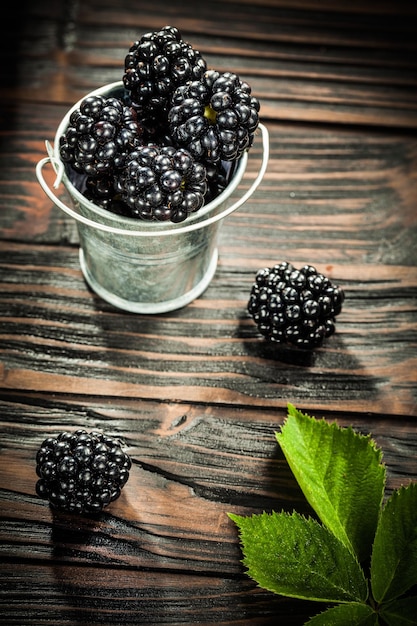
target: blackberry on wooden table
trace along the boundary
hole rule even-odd
[[[129,477],[131,462],[130,458],[123,450],[119,441],[98,431],[89,432],[80,429],[74,432],[63,431],[56,437],[49,437],[43,441],[36,455],[36,471],[39,478],[36,485],[37,494],[44,499],[48,499],[52,507],[74,513],[98,513],[111,502],[117,499]]]
[[[254,284],[251,289],[248,305],[248,310],[262,335],[269,341],[292,344],[300,348],[311,349],[321,346],[324,340],[335,332],[335,318],[341,312],[344,299],[344,291],[310,265],[305,265],[300,269],[296,269],[290,262],[283,262],[270,268],[261,269],[257,272]]]

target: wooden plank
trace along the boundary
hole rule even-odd
[[[416,284],[416,138],[399,135],[294,125],[270,125],[271,156],[265,179],[252,199],[224,223],[220,240],[220,260],[215,278],[204,295],[185,310],[158,316],[136,316],[117,311],[92,294],[84,283],[79,266],[76,225],[53,206],[37,183],[18,183],[32,169],[44,149],[34,125],[47,137],[63,108],[50,107],[53,115],[45,121],[34,105],[32,118],[23,114],[12,137],[2,173],[7,181],[0,194],[4,209],[0,215],[3,238],[0,269],[3,384],[8,388],[66,393],[74,388],[88,395],[94,383],[98,394],[194,401],[282,406],[286,400],[336,408],[342,403],[355,410],[416,415]],[[337,334],[313,355],[304,355],[285,348],[271,349],[260,337],[245,309],[256,270],[287,259],[297,266],[310,262],[346,290],[346,302],[337,323]],[[259,142],[254,145],[242,189],[246,188],[258,169],[261,152]],[[22,140],[22,130],[29,126],[28,140]]]
[[[417,189],[416,2],[353,0],[348,4],[326,0],[226,0],[203,3],[142,2],[103,0],[22,2],[15,6],[15,21],[3,20],[0,128],[0,427],[2,434],[0,461],[0,622],[22,626],[117,624],[264,626],[275,624],[301,625],[324,606],[278,597],[259,588],[244,574],[236,529],[226,515],[230,511],[243,514],[280,509],[311,513],[274,439],[289,401],[309,413],[374,436],[388,469],[387,493],[416,479],[417,356]],[[225,222],[219,238],[220,261],[214,279],[203,296],[181,311],[155,316],[133,315],[116,310],[89,291],[79,270],[77,225],[50,202],[35,179],[35,167],[68,107],[92,89],[121,78],[123,60],[129,45],[142,33],[174,22],[215,68],[234,71],[246,78],[261,101],[261,114],[270,131],[271,156],[266,175],[257,193]],[[35,453],[46,435],[81,427],[100,428],[125,440],[133,462],[130,479],[121,497],[96,520],[55,514],[36,494]],[[315,265],[345,289],[346,299],[334,336],[312,355],[265,344],[245,309],[256,270],[282,260]],[[259,166],[262,151],[258,140],[251,152],[248,171],[238,193],[248,188]]]
[[[139,567],[117,571],[116,576],[114,569],[97,565],[81,568],[57,562],[53,567],[41,565],[24,564],[3,564],[0,574],[0,605],[3,623],[30,626],[47,626],[53,620],[54,626],[73,624],[83,626],[115,624],[115,615],[119,625],[178,626],[186,624],[204,626],[215,623],[224,626],[273,626],[279,618],[284,619],[287,625],[300,625],[319,609],[320,605],[278,597],[258,588],[250,581],[240,577],[222,578],[192,576],[169,572],[150,572]]]
[[[236,528],[227,517],[227,511],[244,515],[265,510],[295,510],[308,515],[309,509],[275,441],[274,433],[282,425],[286,410],[206,406],[202,404],[168,403],[65,395],[8,393],[3,390],[0,402],[1,413],[2,451],[0,458],[0,550],[2,565],[0,572],[0,604],[3,622],[39,626],[43,624],[115,624],[136,624],[146,619],[147,624],[208,624],[215,620],[223,626],[234,624],[260,626],[275,624],[278,615],[289,625],[301,625],[322,606],[283,598],[257,588],[244,572]],[[44,437],[79,428],[98,428],[123,439],[133,462],[130,478],[118,500],[108,507],[99,519],[53,514],[47,503],[36,496],[35,454]],[[317,415],[372,436],[383,452],[387,470],[387,493],[417,476],[415,421],[381,414],[376,420],[371,415],[331,411]]]
[[[242,3],[238,15],[230,2],[217,3],[215,12],[203,3],[194,17],[190,20],[188,7],[171,6],[171,2],[160,2],[157,8],[151,4],[135,15],[129,3],[115,9],[112,3],[89,1],[81,4],[78,10],[63,10],[62,21],[57,27],[42,5],[30,6],[32,21],[22,24],[22,45],[18,73],[15,68],[15,52],[5,66],[5,74],[0,94],[3,100],[41,102],[54,101],[71,105],[96,87],[122,79],[124,58],[131,43],[145,32],[156,29],[173,20],[182,30],[184,37],[206,56],[209,67],[236,72],[251,83],[254,93],[262,102],[265,119],[381,125],[400,127],[417,128],[416,86],[417,82],[416,49],[416,17],[411,7],[409,19],[381,13],[376,17],[368,6],[368,13],[332,10],[310,7],[308,11],[267,3],[260,6]]]
[[[104,567],[136,568],[223,577],[242,574],[236,528],[227,517],[228,511],[245,515],[264,510],[296,510],[308,516],[311,512],[275,440],[275,433],[283,423],[285,410],[207,406],[142,401],[86,399],[79,395],[52,397],[47,394],[3,394],[1,428],[4,433],[0,463],[0,493],[2,510],[8,512],[1,525],[1,554],[25,562],[29,544],[32,557],[42,563],[53,562]],[[51,511],[47,503],[35,495],[35,455],[43,439],[76,428],[98,428],[124,441],[133,463],[129,479],[120,497],[98,519],[73,516]],[[351,425],[363,434],[371,434],[383,452],[388,474],[387,493],[417,476],[415,421],[386,415],[377,420],[347,413],[327,411],[324,416],[342,426]]]
[[[79,270],[77,251],[59,250],[61,260],[57,262],[57,248],[37,248],[37,263],[25,244],[20,255],[18,246],[11,246],[2,262],[1,331],[2,386],[9,389],[46,390],[56,393],[78,392],[88,394],[135,397],[217,403],[280,407],[286,400],[336,408],[341,405],[354,410],[416,415],[415,287],[417,278],[415,268],[393,266],[380,278],[361,265],[343,267],[350,280],[344,280],[337,264],[333,266],[334,277],[347,291],[347,299],[334,336],[314,354],[298,352],[285,347],[276,349],[263,341],[246,311],[246,303],[253,275],[247,271],[225,271],[221,265],[215,278],[204,296],[182,311],[154,316],[130,315],[115,310],[88,291]]]

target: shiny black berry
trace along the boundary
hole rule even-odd
[[[85,180],[85,189],[83,195],[89,200],[95,204],[109,210],[111,210],[113,199],[115,195],[114,186],[113,174],[104,174],[98,177],[87,177]]]
[[[119,441],[98,431],[89,432],[81,429],[74,432],[61,432],[58,436],[45,439],[38,450],[36,458],[36,471],[39,478],[36,485],[37,494],[42,498],[49,500],[52,507],[74,513],[98,513],[111,502],[117,499],[129,477],[131,462],[130,458],[123,450]]]
[[[131,217],[146,220],[181,222],[186,219],[188,215],[199,210],[204,205],[204,199],[207,189],[207,175],[206,168],[198,162],[184,149],[177,149],[171,146],[158,146],[153,143],[146,146],[141,146],[131,154],[124,171],[116,177],[115,186],[116,192],[129,208]]]
[[[300,348],[311,349],[321,346],[324,340],[335,332],[335,318],[341,312],[345,294],[342,289],[332,284],[328,278],[318,272],[314,266],[305,265],[299,270],[286,261],[271,267],[258,270],[249,298],[248,310],[262,335],[269,341],[292,344]]]
[[[259,101],[252,95],[250,86],[235,74],[230,72],[220,73],[215,70],[207,70],[200,80],[195,80],[177,88],[172,98],[172,105],[168,115],[170,134],[175,145],[184,147],[196,158],[204,162],[215,163],[222,161],[235,161],[252,146],[254,135],[259,123]]]
[[[146,33],[130,47],[129,51],[125,58],[125,72],[123,76],[123,82],[126,88],[130,93],[132,104],[137,111],[145,127],[150,134],[149,139],[154,140],[166,123],[168,105],[175,89],[189,81],[199,79],[207,68],[206,62],[199,51],[195,50],[192,45],[183,40],[178,28],[166,26],[160,30]]]
[[[222,161],[216,164],[204,162],[207,172],[207,191],[205,197],[205,204],[207,204],[215,199],[220,194],[224,191],[231,180],[236,170],[236,162]]]
[[[85,98],[77,109],[71,114],[68,127],[59,140],[59,150],[61,159],[76,171],[95,179],[110,175],[114,172],[123,168],[128,154],[141,143],[142,129],[132,108],[126,105],[116,97],[106,97],[89,95]]]

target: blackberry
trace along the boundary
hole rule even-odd
[[[95,204],[110,211],[115,194],[114,187],[114,180],[112,174],[104,174],[96,178],[92,177],[87,177],[85,180],[85,187],[83,194],[86,198]]]
[[[204,205],[204,199],[207,189],[207,175],[205,166],[194,160],[190,154],[184,149],[177,149],[171,146],[159,146],[150,144],[140,147],[132,152],[126,166],[125,170],[116,177],[115,184],[116,191],[129,208],[131,213],[131,217],[147,220],[181,222],[191,213],[198,211]]]
[[[61,159],[76,171],[95,179],[110,174],[124,167],[126,158],[130,151],[141,143],[142,129],[136,118],[134,110],[115,97],[87,96],[76,110],[71,114],[68,127],[59,140],[59,150]]]
[[[123,451],[119,441],[98,431],[89,432],[81,429],[74,432],[62,432],[56,437],[50,437],[44,440],[37,453],[36,459],[37,463],[36,470],[39,479],[36,485],[37,494],[44,499],[48,499],[52,507],[75,513],[97,513],[120,496],[121,490],[128,479],[131,462],[130,457]]]
[[[235,171],[235,163],[223,161],[215,165],[211,163],[204,163],[207,171],[207,191],[205,195],[205,205],[212,201],[221,193],[222,193],[229,183]]]
[[[172,98],[172,105],[168,114],[168,122],[171,136],[175,145],[184,147],[196,158],[202,161],[216,164],[220,161],[236,161],[252,144],[259,121],[259,101],[252,95],[250,86],[235,74],[230,72],[220,73],[215,70],[207,70],[200,80],[195,80],[177,88]]]
[[[154,136],[165,124],[169,102],[172,95],[177,87],[189,81],[199,79],[207,68],[206,62],[199,51],[195,50],[190,44],[184,41],[178,29],[170,26],[165,26],[161,30],[146,33],[130,47],[129,51],[125,58],[123,81],[125,87],[130,93],[132,104],[140,116],[145,127],[150,134],[150,139],[155,140]]]
[[[124,203],[116,192],[114,188],[115,183],[113,175],[104,175],[98,178],[93,178],[89,177],[83,181],[82,194],[92,203],[106,210],[123,217],[130,217],[130,212],[129,207]]]
[[[257,325],[260,332],[270,341],[292,344],[300,348],[311,349],[321,346],[324,340],[335,332],[335,318],[341,311],[344,298],[344,293],[342,289],[332,284],[328,278],[321,274],[312,265],[305,265],[299,270],[286,261],[269,268],[260,269],[256,275],[255,282],[252,287],[248,304],[248,311]]]

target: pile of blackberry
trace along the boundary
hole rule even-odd
[[[108,97],[89,95],[70,116],[69,124],[59,141],[59,151],[69,179],[88,200],[112,212],[136,219],[180,222],[212,200],[226,188],[243,153],[251,147],[259,121],[259,101],[252,95],[250,86],[235,74],[207,69],[207,64],[201,53],[183,39],[177,27],[166,26],[159,30],[145,34],[131,46],[124,62],[123,88]],[[160,171],[161,162],[174,159],[175,165]],[[142,159],[147,153],[146,164],[138,165],[138,158]]]
[[[52,507],[73,513],[98,513],[111,502],[117,499],[129,477],[131,462],[130,458],[123,450],[119,441],[98,431],[88,432],[82,428],[74,432],[61,432],[58,436],[45,439],[38,450],[36,458],[36,471],[39,478],[36,485],[37,494],[44,499],[48,499]]]
[[[274,342],[291,344],[299,348],[310,350],[322,346],[324,339],[335,333],[335,318],[341,312],[344,299],[344,291],[310,265],[304,265],[301,269],[297,269],[290,263],[285,261],[270,268],[260,269],[257,273],[249,296],[248,310],[262,335],[268,340]]]

